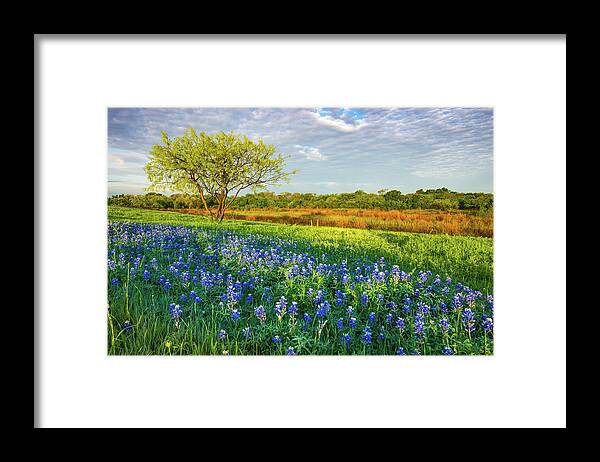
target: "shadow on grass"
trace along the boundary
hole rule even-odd
[[[372,234],[376,236],[385,240],[389,244],[396,246],[401,247],[408,243],[410,239],[410,237],[406,235],[401,235],[389,232],[384,231],[380,231],[370,230]]]

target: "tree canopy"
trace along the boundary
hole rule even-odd
[[[275,146],[266,144],[261,140],[255,142],[243,135],[221,132],[210,134],[203,132],[198,133],[191,127],[182,136],[171,138],[163,130],[161,143],[152,146],[149,160],[145,168],[150,184],[149,191],[172,191],[198,194],[204,207],[213,219],[222,220],[225,212],[237,198],[240,192],[247,189],[257,192],[277,183],[288,179],[293,172],[284,172],[284,157],[276,152]],[[215,204],[212,208],[209,203]]]
[[[446,210],[466,210],[477,211],[482,214],[492,213],[493,207],[493,193],[465,193],[451,191],[445,188],[427,190],[419,194],[413,193],[403,194],[397,190],[389,190],[384,194],[366,193],[362,191],[332,194],[324,194],[289,192],[276,193],[268,191],[242,195],[230,207],[234,209],[324,208],[330,209],[347,208],[390,210],[423,209]],[[112,205],[116,205],[154,209],[167,209],[204,208],[197,193],[192,195],[186,193],[167,196],[151,193],[143,195],[128,195],[124,194],[112,196],[107,202]],[[216,201],[210,196],[207,200],[209,207],[216,206]]]

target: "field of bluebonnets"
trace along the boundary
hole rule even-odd
[[[116,355],[222,354],[241,355],[488,355],[493,353],[492,240],[487,238],[400,233],[227,221],[219,225],[201,217],[110,206],[109,211],[108,238],[108,353]]]

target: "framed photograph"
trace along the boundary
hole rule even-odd
[[[566,427],[566,36],[264,36],[38,36],[34,39],[36,200],[35,243],[36,258],[34,427],[64,427],[327,427],[421,428],[482,427]],[[186,389],[185,408],[174,405],[173,396]],[[539,232],[550,216],[554,224]],[[262,399],[273,392],[278,399]]]

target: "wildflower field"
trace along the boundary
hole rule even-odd
[[[108,206],[108,353],[116,355],[222,354],[241,355],[480,355],[493,354],[493,240],[481,237],[434,235],[368,230],[286,225],[229,220],[218,224],[200,216]]]

